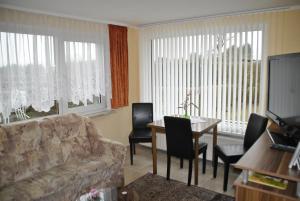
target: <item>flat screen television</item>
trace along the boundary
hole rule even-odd
[[[300,129],[300,53],[293,53],[284,55],[270,56],[268,59],[268,93],[267,116],[268,116],[282,127],[291,127],[295,128]]]

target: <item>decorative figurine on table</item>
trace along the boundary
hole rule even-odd
[[[187,93],[185,99],[183,103],[182,102],[178,108],[180,108],[184,109],[184,116],[182,117],[186,118],[189,118],[188,113],[188,109],[190,106],[194,106],[195,108],[199,109],[197,105],[196,105],[192,102],[190,101],[191,91]]]

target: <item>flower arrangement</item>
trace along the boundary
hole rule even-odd
[[[197,105],[196,105],[190,101],[191,91],[187,93],[185,99],[183,103],[182,102],[178,108],[180,108],[184,109],[184,116],[185,118],[189,118],[188,113],[188,109],[190,106],[194,106],[195,108],[199,109]]]
[[[100,195],[100,193],[97,189],[93,188],[92,188],[89,193],[88,200],[89,201],[102,201],[102,199]]]

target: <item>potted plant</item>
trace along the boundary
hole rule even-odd
[[[186,118],[189,118],[188,111],[188,110],[190,106],[194,106],[195,108],[199,109],[197,105],[196,105],[192,102],[190,101],[191,91],[187,93],[185,99],[183,103],[182,102],[178,108],[180,108],[184,109],[184,116],[182,117]]]

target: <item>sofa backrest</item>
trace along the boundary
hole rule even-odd
[[[67,114],[69,115],[57,116],[36,121],[30,121],[23,123],[16,123],[0,126],[0,188],[13,182],[18,181],[31,176],[39,172],[47,170],[55,166],[61,165],[70,159],[87,157],[91,153],[91,149],[86,126],[86,118],[73,114]]]

